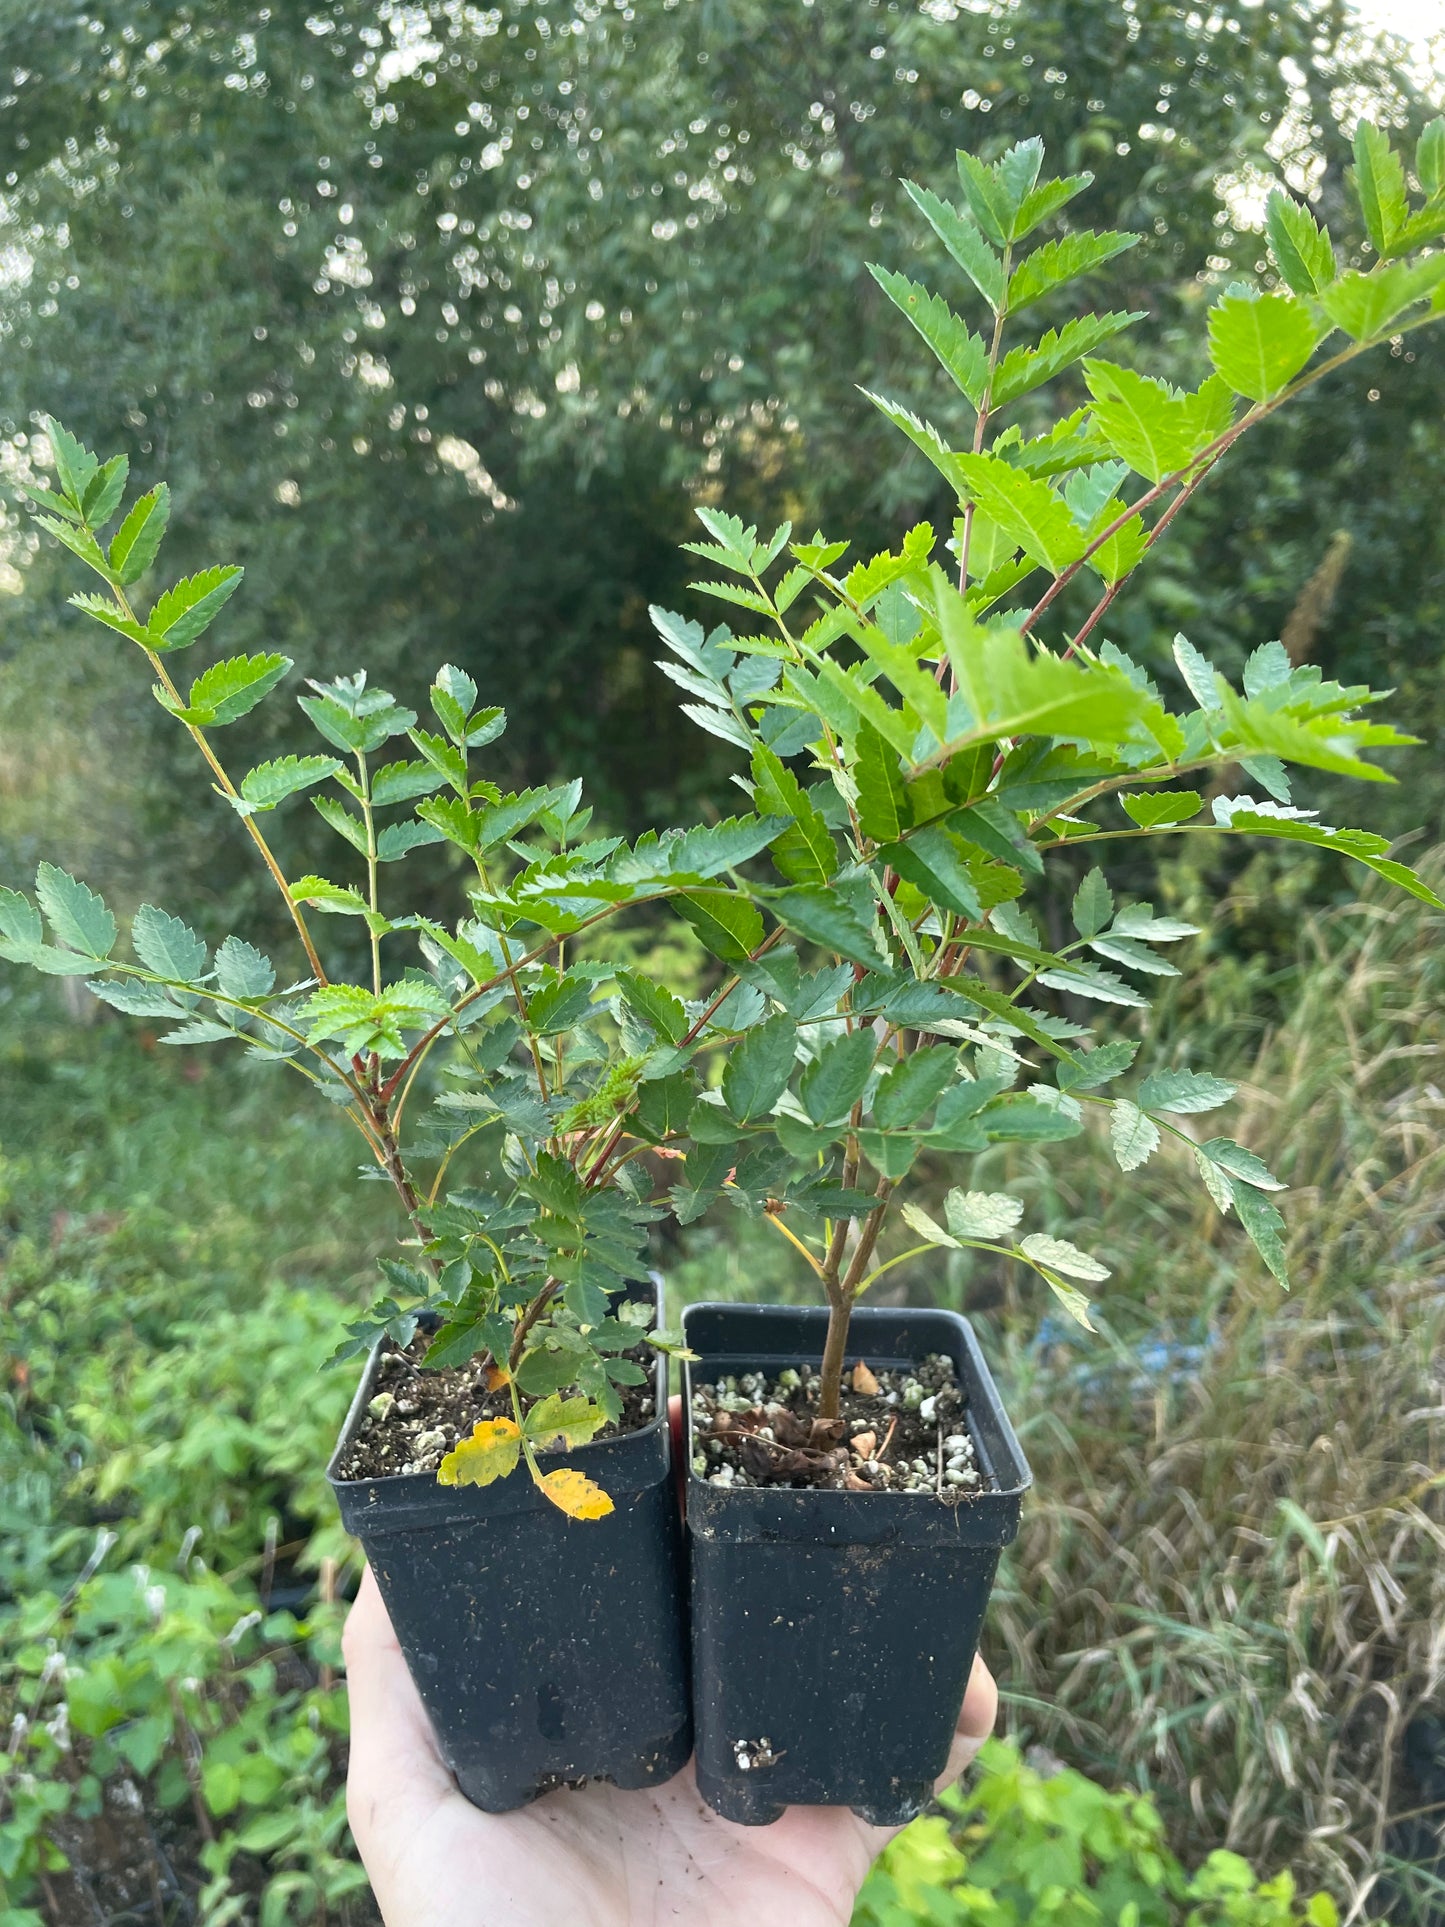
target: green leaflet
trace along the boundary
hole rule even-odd
[[[195,983],[205,971],[208,953],[206,944],[184,922],[149,904],[142,904],[132,920],[131,941],[137,955],[145,965],[159,976],[185,984]]]
[[[624,970],[617,972],[616,981],[619,992],[630,1009],[649,1026],[659,1039],[674,1045],[681,1043],[689,1027],[687,1014],[682,1002],[665,987],[654,983],[639,971]]]
[[[1076,736],[1089,742],[1114,743],[1127,740],[1134,724],[1148,714],[1152,700],[1118,670],[1035,653],[1008,618],[985,628],[972,621],[961,597],[941,571],[934,570],[935,599],[942,636],[961,694],[976,717],[976,726],[947,746],[951,754],[980,738],[1025,735]],[[973,830],[961,823],[964,833],[973,838]]]
[[[1115,1158],[1121,1170],[1127,1173],[1143,1165],[1158,1147],[1161,1137],[1157,1125],[1135,1105],[1126,1100],[1114,1100],[1111,1116],[1111,1143]]]
[[[151,612],[146,625],[151,647],[163,653],[190,645],[204,632],[239,585],[243,572],[238,566],[213,567],[180,581],[160,596]]]
[[[1322,293],[1335,278],[1336,266],[1332,243],[1307,208],[1277,188],[1270,194],[1267,205],[1267,230],[1271,249],[1283,280],[1296,295],[1308,297]]]
[[[861,387],[859,392],[869,401],[924,454],[960,497],[968,495],[968,483],[958,456],[953,453],[937,430],[900,405]]]
[[[857,731],[854,774],[858,789],[858,821],[865,834],[880,844],[893,842],[912,821],[907,789],[896,752],[871,725],[864,723]]]
[[[987,384],[987,346],[979,335],[972,332],[941,298],[904,276],[870,263],[869,272],[899,310],[907,316],[939,361],[976,410],[981,405]]]
[[[275,985],[275,970],[269,959],[244,940],[230,934],[216,951],[215,967],[218,986],[223,993],[240,1001],[256,1001],[269,995]]]
[[[826,883],[837,868],[837,853],[832,833],[792,772],[786,768],[774,751],[759,743],[753,750],[754,803],[764,817],[793,818],[793,826],[775,837],[771,845],[772,860],[782,875],[798,883]]]
[[[985,911],[959,839],[940,826],[932,825],[913,832],[906,840],[887,845],[876,851],[877,860],[892,866],[902,877],[916,886],[931,902],[962,917],[981,922]]]
[[[1076,892],[1072,906],[1072,920],[1079,935],[1085,938],[1093,937],[1107,926],[1114,914],[1114,898],[1101,870],[1096,866],[1087,873]]]
[[[314,755],[301,757],[291,756],[258,765],[244,776],[238,790],[242,801],[255,811],[268,811],[290,796],[298,793],[336,774],[342,766],[335,758]]]
[[[1114,453],[1150,482],[1157,483],[1169,475],[1188,469],[1197,457],[1231,425],[1234,406],[1226,383],[1214,375],[1192,394],[1172,389],[1167,383],[1111,363],[1091,360],[1085,363],[1085,378],[1094,402],[1092,421]]]
[[[1367,274],[1347,270],[1319,297],[1321,305],[1332,321],[1357,341],[1371,340],[1383,334],[1390,324],[1416,303],[1430,297],[1445,281],[1445,253],[1435,253],[1416,263],[1398,262],[1378,267]]]
[[[803,1073],[799,1083],[799,1099],[815,1125],[836,1125],[844,1122],[862,1095],[870,1076],[878,1042],[867,1026],[836,1039],[825,1047]]]
[[[1057,287],[1064,286],[1099,267],[1123,251],[1136,245],[1141,237],[1132,233],[1079,231],[1045,243],[1032,251],[1013,271],[1008,286],[1008,310],[1014,314]]]
[[[48,862],[40,862],[36,875],[36,896],[40,907],[57,943],[75,950],[92,959],[108,958],[117,938],[116,920],[102,900],[82,882]]]
[[[1083,555],[1088,542],[1062,499],[1047,483],[1014,468],[998,456],[964,454],[955,458],[966,483],[966,494],[1034,560],[1057,575]]]
[[[1164,1070],[1152,1074],[1145,1079],[1139,1090],[1139,1103],[1146,1108],[1178,1114],[1204,1113],[1217,1108],[1233,1099],[1237,1088],[1234,1084],[1211,1075],[1185,1070]]]
[[[778,893],[769,903],[774,915],[790,930],[825,949],[830,950],[866,968],[876,968],[887,961],[881,943],[871,894],[866,883],[850,890],[835,883],[833,887],[803,886]]]
[[[763,920],[751,901],[736,891],[688,891],[671,899],[673,909],[690,924],[706,948],[727,962],[744,962],[763,943]]]
[[[116,632],[138,643],[143,647],[151,647],[150,640],[145,626],[132,618],[109,596],[91,593],[77,593],[68,598],[70,604]]]
[[[1220,827],[1233,832],[1303,842],[1337,852],[1359,862],[1432,907],[1445,909],[1445,901],[1408,866],[1388,857],[1389,840],[1372,832],[1333,829],[1323,825],[1268,815],[1249,799],[1243,799],[1239,806],[1232,805],[1221,811],[1217,800],[1214,813]]]
[[[1355,165],[1348,175],[1357,195],[1368,235],[1377,254],[1385,257],[1409,213],[1403,165],[1392,149],[1387,134],[1362,118],[1356,128],[1353,142]]]
[[[1018,346],[1010,350],[999,364],[989,393],[994,407],[1001,408],[1047,382],[1140,319],[1144,311],[1100,314],[1071,319],[1059,330],[1050,329],[1031,347]]]
[[[1125,812],[1138,826],[1149,828],[1177,825],[1198,815],[1203,806],[1203,798],[1196,792],[1188,791],[1120,793],[1117,799]]]
[[[1418,741],[1387,726],[1335,713],[1312,716],[1290,715],[1257,699],[1243,701],[1221,680],[1219,694],[1231,736],[1242,748],[1275,754],[1285,761],[1378,782],[1394,781],[1389,772],[1362,759],[1361,750],[1411,745]]]
[[[109,559],[112,574],[124,585],[133,584],[145,574],[154,561],[168,522],[170,501],[168,487],[163,482],[136,500],[110,542]]]
[[[67,496],[78,506],[83,502],[86,491],[99,469],[98,459],[53,417],[46,421],[46,433],[51,445],[58,477]]]
[[[971,217],[963,211],[943,201],[929,190],[905,180],[904,189],[928,221],[954,260],[965,272],[993,311],[997,312],[1004,305],[1004,280],[1001,260]]]
[[[786,1013],[779,1012],[745,1034],[730,1053],[720,1088],[728,1110],[739,1123],[752,1123],[767,1115],[788,1084],[793,1065],[797,1026]]]
[[[873,1097],[872,1112],[875,1123],[884,1130],[902,1129],[914,1124],[938,1099],[955,1078],[959,1060],[957,1051],[941,1044],[918,1048],[899,1062],[881,1079]]]
[[[1210,355],[1214,368],[1236,393],[1256,402],[1267,401],[1283,390],[1311,357],[1321,332],[1305,303],[1288,294],[1239,295],[1228,294],[1209,312],[1208,329]]]
[[[162,707],[182,721],[195,727],[212,728],[227,725],[250,713],[293,667],[292,659],[273,653],[229,658],[214,665],[193,682],[184,706],[177,703],[163,686],[155,685],[155,694]]]
[[[1287,1257],[1284,1241],[1285,1221],[1279,1212],[1250,1184],[1232,1176],[1228,1181],[1229,1192],[1247,1234],[1272,1274],[1285,1290],[1289,1289]]]

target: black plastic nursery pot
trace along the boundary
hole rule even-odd
[[[523,1467],[489,1487],[442,1487],[431,1473],[341,1481],[335,1473],[371,1398],[381,1347],[370,1356],[327,1473],[346,1527],[363,1544],[442,1753],[463,1794],[486,1812],[511,1812],[559,1785],[598,1778],[631,1790],[667,1781],[684,1765],[691,1752],[683,1552],[667,1415],[667,1358],[657,1354],[654,1420],[640,1430],[544,1458],[547,1471],[573,1466],[601,1485],[615,1503],[612,1513],[596,1521],[571,1520],[539,1493]]]
[[[902,1824],[922,1811],[945,1768],[1001,1549],[1014,1538],[1030,1472],[969,1324],[952,1312],[864,1308],[852,1316],[849,1358],[879,1370],[945,1353],[954,1361],[983,1484],[977,1494],[953,1506],[931,1494],[718,1487],[689,1469],[686,1512],[691,1554],[692,1661],[699,1791],[715,1812],[742,1824],[769,1824],[790,1804],[845,1805],[875,1824]],[[683,1314],[687,1344],[700,1358],[687,1372],[688,1463],[692,1462],[692,1387],[728,1375],[818,1364],[828,1321],[825,1309],[702,1304]]]

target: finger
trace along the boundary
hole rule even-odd
[[[400,1649],[374,1576],[368,1565],[344,1628],[343,1639],[350,1713],[349,1789],[361,1795],[364,1813],[373,1793],[404,1788],[432,1797],[452,1791],[452,1780],[437,1750],[432,1730]]]
[[[959,1778],[992,1732],[997,1717],[998,1691],[991,1672],[981,1657],[976,1655],[945,1771],[936,1783],[936,1791],[941,1791]]]

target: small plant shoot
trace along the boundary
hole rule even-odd
[[[947,528],[911,527],[891,552],[852,558],[846,540],[758,532],[720,509],[700,508],[700,594],[726,607],[727,626],[653,611],[686,715],[735,753],[736,805],[717,822],[626,839],[596,832],[576,782],[503,792],[488,767],[506,719],[456,666],[438,669],[422,714],[356,674],[306,684],[298,702],[319,742],[241,773],[224,762],[224,730],[276,692],[293,667],[282,653],[221,657],[187,680],[179,658],[223,619],[242,572],[224,565],[169,583],[160,563],[169,500],[163,483],[125,507],[126,458],[100,459],[52,422],[53,487],[31,489],[39,523],[99,579],[74,605],[145,656],[158,701],[190,736],[286,904],[295,954],[276,961],[236,934],[212,953],[179,916],[142,905],[128,931],[84,882],[42,863],[33,896],[0,891],[0,955],[46,973],[82,976],[96,996],[183,1044],[229,1043],[304,1078],[345,1110],[399,1201],[405,1229],[379,1301],[352,1325],[340,1358],[431,1328],[428,1366],[481,1360],[511,1411],[482,1421],[441,1462],[443,1482],[485,1484],[522,1470],[574,1518],[602,1517],[612,1501],[580,1472],[546,1470],[548,1449],[586,1444],[646,1377],[637,1346],[678,1344],[624,1288],[646,1276],[651,1228],[668,1213],[685,1226],[725,1199],[787,1239],[830,1307],[819,1416],[836,1417],[853,1305],[890,1268],[935,1248],[983,1250],[1028,1266],[1080,1323],[1109,1271],[1097,1256],[1029,1224],[1019,1199],[969,1185],[967,1161],[999,1142],[1064,1143],[1099,1113],[1125,1176],[1173,1142],[1285,1285],[1281,1187],[1257,1153],[1199,1122],[1234,1095],[1208,1068],[1140,1065],[1129,1029],[1195,929],[1114,894],[1101,860],[1115,843],[1166,836],[1273,839],[1331,850],[1439,906],[1429,887],[1368,831],[1328,827],[1292,795],[1291,769],[1390,782],[1372,754],[1414,741],[1375,716],[1376,692],[1340,685],[1264,640],[1234,686],[1183,635],[1174,640],[1178,703],[1107,637],[1109,609],[1238,440],[1316,381],[1445,315],[1445,121],[1435,122],[1405,163],[1368,123],[1357,132],[1355,186],[1374,258],[1347,267],[1307,207],[1278,191],[1269,202],[1269,284],[1228,286],[1207,313],[1197,389],[1173,389],[1129,355],[1133,311],[1085,312],[1041,333],[1034,304],[1106,269],[1137,237],[1067,228],[1063,212],[1091,177],[1046,178],[1037,139],[988,162],[960,153],[958,201],[906,185],[946,256],[947,296],[879,266],[873,276],[974,410],[964,449],[885,396],[870,397],[942,477],[954,505]],[[642,927],[679,918],[708,960],[707,994],[692,1001],[599,942],[619,920]],[[329,875],[288,876],[267,838],[272,811],[310,807],[339,840]],[[453,850],[460,915],[440,922],[406,908],[407,857],[427,844]],[[915,1165],[956,1161],[961,1181],[936,1211],[907,1198]],[[1072,935],[1056,945],[1033,910],[1065,868]],[[333,977],[325,933],[340,918],[366,968]]]

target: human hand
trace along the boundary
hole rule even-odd
[[[844,1808],[794,1807],[772,1826],[745,1829],[724,1820],[702,1804],[690,1766],[663,1787],[627,1792],[602,1784],[556,1791],[513,1813],[495,1816],[476,1809],[459,1793],[439,1753],[374,1580],[368,1570],[344,1630],[352,1732],[347,1804],[351,1828],[387,1927],[652,1927],[681,1920],[702,1927],[845,1927],[868,1868],[895,1830],[870,1826]],[[981,1660],[976,1661],[942,1787],[961,1773],[993,1726],[998,1701],[993,1679]]]

